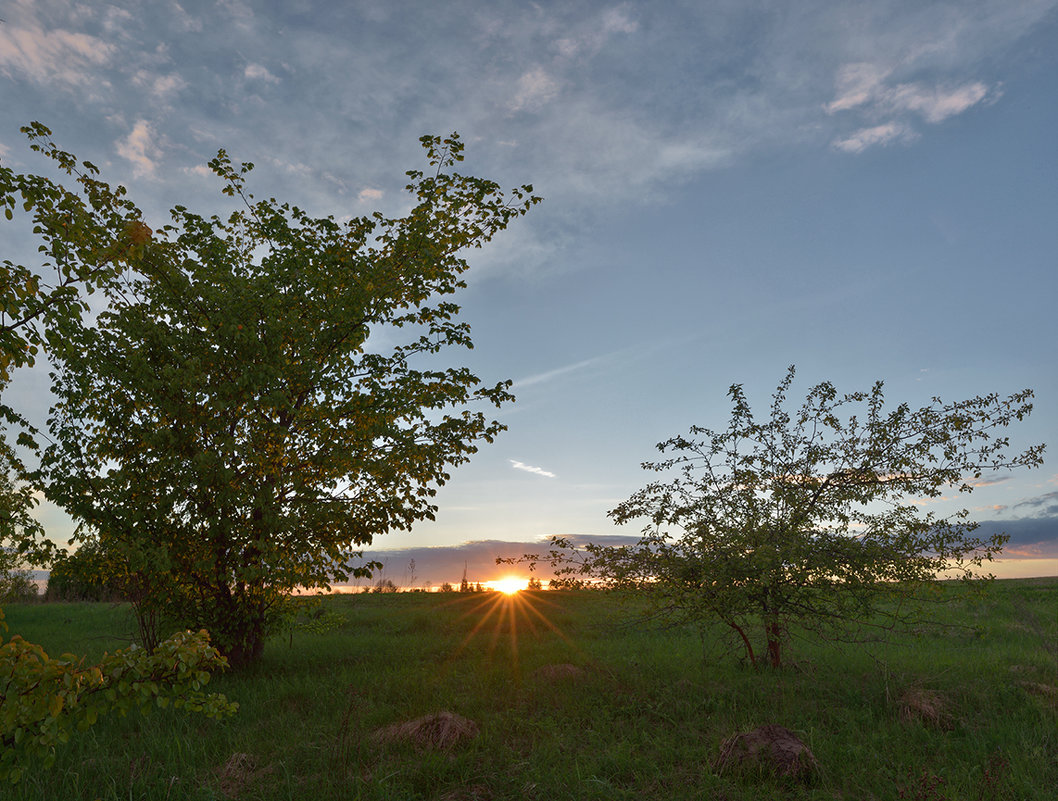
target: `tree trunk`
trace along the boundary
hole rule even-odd
[[[777,668],[781,667],[781,645],[782,633],[781,626],[777,618],[773,618],[767,622],[765,627],[766,631],[767,648],[769,664],[772,668]]]

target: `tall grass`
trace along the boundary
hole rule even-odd
[[[926,630],[871,648],[797,639],[788,669],[756,673],[741,662],[720,630],[701,639],[695,631],[629,623],[637,610],[603,593],[534,592],[508,601],[497,594],[372,594],[328,598],[326,608],[347,620],[339,630],[320,635],[296,634],[271,642],[260,665],[246,673],[217,677],[211,685],[242,705],[236,718],[220,723],[163,710],[101,722],[60,751],[53,769],[34,771],[22,785],[0,791],[3,799],[448,799],[902,799],[1053,799],[1058,780],[1058,579],[998,582],[984,598],[961,597],[943,612],[958,629]],[[6,607],[10,628],[52,651],[98,652],[126,643],[134,627],[124,607],[51,604]],[[822,768],[813,782],[797,784],[753,771],[718,770],[713,764],[725,737],[769,722],[794,731],[813,750]],[[381,727],[444,710],[474,720],[481,734],[465,743],[437,752],[375,739]]]

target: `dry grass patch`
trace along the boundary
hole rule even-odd
[[[938,692],[919,687],[913,687],[906,690],[899,698],[900,716],[907,721],[917,721],[927,726],[944,730],[949,730],[953,728],[954,720],[950,712],[950,705],[943,695]]]
[[[576,665],[567,663],[559,664],[544,665],[533,672],[533,677],[541,680],[550,682],[571,679],[576,679],[584,675],[584,670]]]
[[[1019,681],[1018,685],[1034,696],[1040,697],[1047,702],[1053,707],[1058,707],[1058,688],[1050,685],[1037,682],[1027,681]]]
[[[768,724],[748,732],[733,735],[723,742],[714,766],[719,772],[730,769],[744,770],[753,768],[782,777],[801,781],[810,779],[819,769],[818,761],[807,746],[791,731],[780,725]]]
[[[478,736],[479,726],[473,721],[450,712],[443,711],[436,714],[424,716],[413,720],[389,725],[375,732],[374,736],[377,741],[384,743],[410,743],[421,749],[448,750],[460,743]]]
[[[219,783],[219,789],[224,796],[233,799],[237,799],[245,792],[252,789],[257,782],[271,774],[275,769],[271,766],[258,768],[256,758],[250,754],[242,753],[234,753],[225,764],[217,768],[215,773]]]

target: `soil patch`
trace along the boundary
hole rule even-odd
[[[781,777],[799,780],[809,780],[819,768],[818,762],[808,747],[790,730],[780,725],[769,724],[750,731],[734,735],[723,742],[714,766],[718,770],[755,768],[773,773]]]
[[[409,743],[423,749],[448,750],[460,743],[476,736],[479,732],[479,726],[473,721],[450,712],[443,711],[439,713],[400,723],[392,724],[375,732],[375,738],[382,743]]]

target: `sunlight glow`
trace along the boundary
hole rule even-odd
[[[490,586],[504,594],[511,595],[527,588],[528,579],[511,576],[500,579],[489,582]]]

